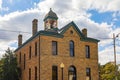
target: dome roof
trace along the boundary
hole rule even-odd
[[[44,21],[48,18],[57,19],[58,19],[58,18],[55,12],[54,13],[50,7],[50,10],[46,15],[44,19]]]

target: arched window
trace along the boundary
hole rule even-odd
[[[71,40],[69,44],[70,50],[70,56],[73,57],[74,55],[74,42]]]
[[[77,80],[76,77],[77,77],[76,74],[76,68],[74,66],[70,66],[68,70],[68,80]]]

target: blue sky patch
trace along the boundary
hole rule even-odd
[[[17,47],[17,42],[14,42],[12,43],[8,45],[12,47]]]
[[[114,23],[116,26],[116,28],[120,27],[120,16],[118,16],[117,19],[117,21],[114,21]]]
[[[2,8],[3,7],[4,8],[8,8],[8,11],[4,11],[4,10],[0,12],[0,13],[3,17],[4,14],[8,14],[15,11],[22,11],[32,8],[34,8],[34,3],[37,3],[41,0],[15,0],[12,2],[11,2],[7,0],[3,0]]]
[[[94,10],[90,10],[87,12],[93,15],[89,18],[92,20],[98,23],[107,22],[109,24],[111,24],[113,17],[112,19],[113,12],[109,12],[99,13],[98,11]]]

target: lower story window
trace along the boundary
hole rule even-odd
[[[70,66],[68,70],[68,77],[69,79],[67,80],[77,80],[76,77],[76,68],[74,66]]]
[[[31,68],[29,68],[29,80],[31,80]]]
[[[91,69],[90,68],[86,68],[86,80],[91,80]]]
[[[58,70],[57,66],[52,66],[52,80],[58,80]]]

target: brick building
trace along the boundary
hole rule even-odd
[[[22,44],[22,37],[21,33],[18,37],[18,47],[15,51],[16,55],[17,55],[18,65],[21,69],[21,80],[66,80],[98,80],[98,44],[99,40],[87,37],[87,29],[84,28],[81,32],[78,27],[73,21],[64,26],[63,28],[59,29],[58,28],[58,21],[57,23],[58,18],[56,14],[50,8],[50,11],[46,15],[44,19],[44,30],[37,31],[37,24],[38,20],[36,19],[33,20],[32,25],[32,37],[30,37],[27,41]]]

